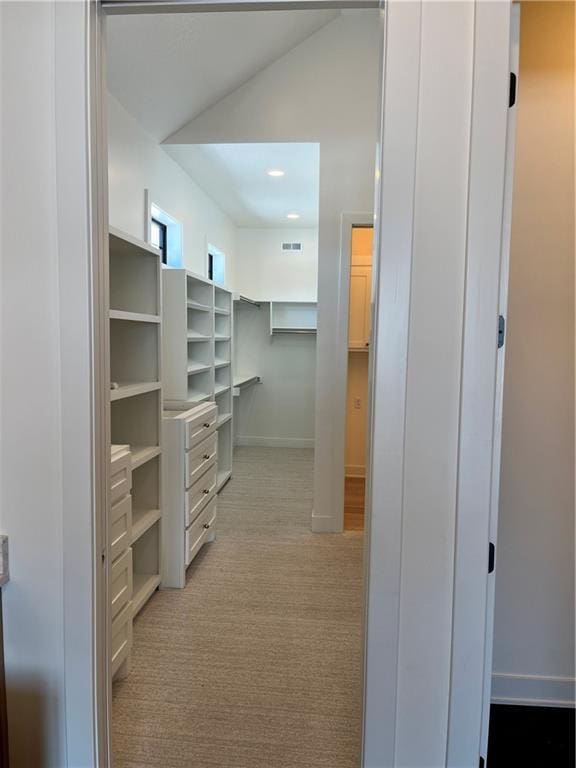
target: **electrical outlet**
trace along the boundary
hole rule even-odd
[[[354,398],[354,408],[356,409],[360,409],[361,407],[361,402],[360,398]]]

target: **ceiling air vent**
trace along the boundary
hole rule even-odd
[[[282,242],[281,247],[282,252],[303,252],[303,246],[302,242]]]

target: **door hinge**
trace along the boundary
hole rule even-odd
[[[488,569],[489,574],[494,571],[495,561],[495,545],[491,542],[489,542],[489,546]]]
[[[515,73],[511,71],[510,75],[509,88],[509,108],[515,105],[516,101],[517,77]]]
[[[506,323],[505,319],[503,315],[499,315],[498,322],[498,350],[504,346],[505,332],[505,327]]]

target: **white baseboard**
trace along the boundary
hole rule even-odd
[[[235,445],[240,446],[257,447],[286,448],[314,448],[314,438],[286,438],[258,436],[238,436],[235,440]]]
[[[365,466],[361,465],[345,465],[345,473],[346,477],[357,477],[361,478],[365,477]]]
[[[492,689],[491,702],[497,704],[510,704],[531,706],[576,707],[576,678],[556,676],[529,675],[498,673],[492,673]]]

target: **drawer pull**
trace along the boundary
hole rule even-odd
[[[204,454],[203,457],[204,460],[208,460],[210,459],[210,455],[208,454]]]
[[[208,529],[210,528],[210,524],[208,523],[204,523],[203,526],[204,529]]]
[[[208,429],[211,426],[210,423],[205,423],[204,422],[203,427]]]
[[[205,495],[208,495],[210,492],[210,490],[205,489],[201,492]]]

